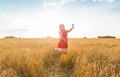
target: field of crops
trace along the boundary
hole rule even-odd
[[[52,38],[48,38],[44,39],[42,38],[40,39],[0,39],[0,77],[120,77],[120,39],[69,39],[68,50],[68,54],[66,55],[61,54],[53,50],[56,47],[59,40],[59,39]]]

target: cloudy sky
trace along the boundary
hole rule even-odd
[[[59,27],[58,29],[59,24],[63,23],[66,25],[66,29],[69,29],[71,26],[71,24],[75,24],[75,27],[73,31],[69,33],[69,37],[96,37],[100,35],[102,36],[105,35],[110,35],[115,36],[120,38],[120,0],[0,0],[0,37],[8,36],[25,37],[47,37],[45,36],[59,37],[58,33],[59,31]]]

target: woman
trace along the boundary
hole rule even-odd
[[[64,24],[60,24],[59,26],[60,32],[59,31],[60,39],[60,40],[58,44],[58,48],[55,48],[55,50],[61,53],[66,54],[67,54],[68,41],[67,37],[67,33],[71,31],[72,31],[73,27],[74,29],[74,24],[72,24],[72,28],[68,30],[66,30]]]

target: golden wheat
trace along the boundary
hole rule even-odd
[[[120,77],[120,39],[69,39],[68,55],[62,55],[59,53],[54,51],[54,49],[57,45],[58,41],[58,39],[48,38],[44,39],[0,39],[0,77]]]

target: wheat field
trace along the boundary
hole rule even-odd
[[[59,40],[60,39],[50,38],[44,38],[34,39],[30,38],[32,39],[0,39],[0,77],[120,77],[120,39],[74,39],[69,39],[68,50],[67,56],[54,51],[55,46],[56,47]]]

